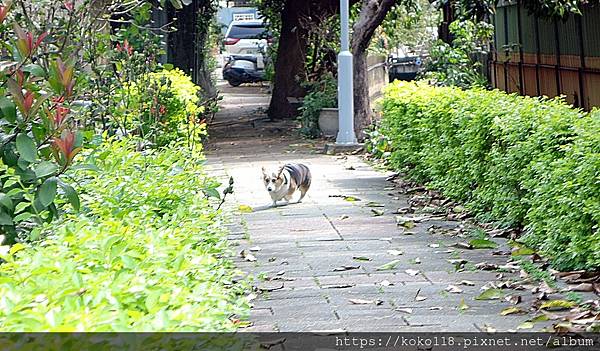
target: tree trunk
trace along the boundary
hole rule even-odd
[[[286,0],[281,16],[281,26],[278,51],[275,66],[274,86],[268,112],[270,119],[294,118],[297,113],[296,107],[289,103],[288,97],[303,97],[306,93],[301,84],[307,77],[305,62],[308,43],[308,30],[301,25],[301,19],[311,18],[315,21],[312,25],[319,25],[319,19],[339,13],[339,0]],[[352,5],[359,0],[350,0]],[[316,14],[320,16],[310,16]]]
[[[368,49],[369,45],[377,27],[382,23],[390,9],[394,6],[395,0],[363,0],[359,18],[353,28],[352,44],[351,44],[354,57],[354,114],[355,128],[359,139],[364,138],[363,131],[371,122],[372,113],[369,98],[368,69],[367,63]]]
[[[310,10],[310,1],[287,0],[281,15],[282,27],[281,27],[278,50],[275,65],[274,87],[268,111],[269,117],[273,119],[293,118],[296,114],[296,108],[288,101],[288,97],[300,97],[304,96],[305,92],[301,84],[306,75],[305,62],[307,42],[307,31],[300,26],[300,16],[307,15]]]
[[[450,1],[447,1],[442,8],[443,17],[438,29],[438,35],[439,39],[448,44],[452,44],[453,38],[449,28],[450,24],[454,21],[454,10]]]
[[[209,52],[206,48],[210,27],[207,25],[200,26],[198,21],[207,18],[207,14],[214,10],[210,2],[206,0],[193,0],[190,4],[181,10],[177,10],[171,5],[168,6],[168,18],[172,19],[176,18],[174,25],[178,30],[168,35],[168,61],[191,77],[194,83],[201,87],[205,95],[212,97],[217,93],[213,83],[212,74],[208,66],[208,59]]]

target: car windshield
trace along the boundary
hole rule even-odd
[[[230,30],[228,36],[229,38],[244,39],[261,39],[268,38],[269,34],[265,28],[263,24],[246,24],[244,25],[233,25]]]

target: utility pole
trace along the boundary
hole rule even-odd
[[[349,29],[349,0],[340,0],[341,32],[341,51],[338,56],[338,97],[339,129],[336,141],[336,145],[356,145],[357,141],[354,129],[354,110],[353,87],[353,57],[350,50]]]

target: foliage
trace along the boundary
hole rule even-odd
[[[5,262],[0,267],[0,323],[5,331],[226,331],[235,329],[235,320],[229,317],[245,313],[245,300],[239,296],[244,287],[232,283],[233,265],[227,258],[226,239],[220,217],[209,201],[219,184],[205,175],[199,155],[180,147],[142,153],[134,152],[132,142],[123,141],[106,144],[88,156],[101,172],[78,178],[84,189],[81,213],[69,215],[45,228],[50,234],[38,245],[18,244],[9,249],[3,246],[0,255]]]
[[[332,108],[337,107],[337,81],[332,74],[327,74],[317,81],[304,84],[308,91],[308,92],[303,101],[303,104],[301,108],[301,114],[299,118],[301,123],[301,132],[304,136],[312,138],[320,136],[320,131],[318,123],[320,112],[323,108]]]
[[[433,85],[448,86],[456,86],[464,88],[475,86],[487,86],[487,79],[480,74],[479,69],[482,64],[473,57],[478,53],[482,53],[486,51],[486,44],[493,35],[493,27],[485,22],[476,23],[469,21],[455,21],[450,25],[450,29],[454,36],[452,46],[440,40],[437,41],[432,48],[430,54],[430,59],[427,63],[425,76]]]
[[[399,47],[406,47],[413,51],[427,51],[433,43],[435,36],[432,30],[438,26],[440,19],[440,12],[426,0],[411,2],[411,6],[407,6],[395,5],[393,9],[389,12],[381,25],[381,34],[377,43],[374,43],[379,50],[383,50],[383,54],[388,54],[388,50]],[[383,43],[378,42],[383,41]]]
[[[529,12],[543,17],[564,19],[570,15],[581,15],[581,8],[587,4],[598,4],[598,0],[524,0],[523,4]]]
[[[116,91],[116,99],[119,103],[113,113],[116,116],[122,116],[120,120],[122,129],[126,135],[137,135],[156,147],[165,146],[176,140],[185,139],[192,145],[198,144],[202,136],[206,134],[206,125],[200,118],[204,109],[200,104],[200,88],[194,84],[188,76],[178,69],[150,73],[141,77],[131,83],[124,83],[122,88]]]
[[[598,229],[600,221],[600,185],[598,181],[600,116],[598,112],[587,114],[574,109],[559,99],[532,98],[479,89],[466,90],[450,87],[435,87],[420,83],[399,83],[388,88],[383,103],[383,118],[380,132],[390,139],[390,164],[397,169],[404,170],[414,179],[441,190],[449,197],[466,202],[467,206],[483,220],[493,220],[504,226],[525,226],[525,243],[537,248],[550,257],[556,267],[563,269],[600,268]]]
[[[58,195],[66,197],[76,209],[80,206],[78,196],[62,175],[71,165],[81,146],[81,137],[77,133],[71,119],[72,113],[71,105],[76,97],[77,76],[73,62],[64,58],[61,41],[44,32],[36,30],[34,25],[25,29],[14,18],[18,18],[27,23],[22,16],[11,17],[12,2],[5,2],[0,7],[0,36],[7,39],[0,48],[0,53],[12,53],[12,57],[0,56],[0,236],[0,242],[14,243],[19,239],[27,239],[32,229],[34,238],[38,233],[36,227],[57,217],[59,213],[56,203]]]

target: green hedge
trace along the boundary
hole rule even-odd
[[[66,214],[63,219],[45,228],[49,235],[41,242],[2,247],[0,256],[5,262],[0,265],[0,326],[3,331],[224,331],[235,329],[235,323],[229,318],[234,315],[245,316],[246,308],[242,285],[231,283],[236,272],[229,258],[221,217],[203,193],[214,193],[217,184],[203,173],[201,158],[177,148],[161,151],[134,152],[133,141],[107,143],[89,156],[100,170],[96,175],[76,176],[82,188],[82,209],[80,213]]]
[[[387,144],[380,141],[374,144],[389,149],[389,160],[394,167],[403,171],[416,180],[443,191],[445,195],[464,202],[482,219],[496,221],[506,226],[525,226],[524,241],[550,257],[556,267],[563,269],[600,268],[600,112],[585,113],[572,108],[558,99],[531,98],[480,89],[464,90],[448,87],[433,87],[423,83],[407,83],[399,82],[389,87],[383,100],[383,117],[379,133],[387,139]]]

